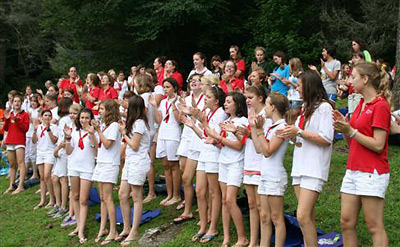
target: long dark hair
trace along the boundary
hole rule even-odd
[[[130,136],[132,129],[133,126],[136,121],[136,120],[140,119],[144,120],[145,124],[149,130],[149,126],[147,116],[145,110],[145,106],[144,101],[142,97],[137,95],[134,95],[133,97],[129,99],[128,106],[127,114],[126,127],[125,127],[127,135]]]
[[[91,110],[87,108],[83,108],[78,114],[78,115],[75,121],[76,130],[78,131],[78,130],[82,129],[82,126],[80,122],[80,117],[82,113],[88,113],[90,116],[90,120],[94,119],[94,115],[92,111]],[[89,124],[91,124],[90,122]]]
[[[236,92],[230,92],[228,96],[231,96],[234,102],[235,102],[236,108],[235,115],[238,117],[243,117],[243,116],[247,118],[248,116],[248,112],[247,108],[246,99],[244,95],[240,93]]]
[[[326,102],[330,103],[329,98],[323,86],[322,81],[320,77],[316,72],[312,71],[306,71],[299,76],[299,80],[301,80],[302,84],[302,89],[304,109],[305,123],[309,120],[314,111],[321,103]],[[330,115],[326,117],[331,117]]]

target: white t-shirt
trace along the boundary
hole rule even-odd
[[[58,125],[58,130],[59,132],[57,144],[58,146],[64,139],[64,126],[66,125],[69,127],[71,127],[73,124],[71,119],[69,115],[65,115],[67,116],[62,117],[59,122]],[[66,152],[64,148],[61,148],[58,153],[59,155],[64,154],[66,154]]]
[[[288,99],[292,101],[301,101],[300,95],[296,88],[291,85],[290,86],[288,92]],[[289,77],[289,81],[291,81],[293,83],[298,84],[298,78],[292,75]]]
[[[307,176],[321,179],[327,182],[328,178],[332,151],[332,145],[326,147],[318,145],[313,142],[297,137],[297,141],[302,143],[302,147],[294,147],[293,163],[291,176]],[[325,140],[330,143],[333,143],[334,133],[332,114],[333,108],[328,102],[323,102],[316,108],[309,121],[305,122],[305,130],[318,133]],[[299,126],[300,115],[296,121],[295,126]]]
[[[172,99],[167,98],[162,100],[160,104],[159,111],[161,111],[163,118],[160,125],[158,135],[158,139],[163,140],[169,140],[180,141],[181,133],[181,129],[179,123],[175,118],[173,110],[171,105],[172,103]],[[175,104],[176,108],[179,108],[179,99],[178,99]],[[166,117],[169,116],[169,118]]]
[[[149,160],[149,156],[148,152],[150,144],[150,137],[149,130],[146,125],[144,121],[145,120],[139,119],[137,120],[136,120],[132,127],[132,133],[130,137],[131,138],[132,138],[134,133],[138,133],[141,134],[141,139],[139,145],[138,151],[134,151],[129,145],[127,145],[126,152],[126,163],[130,161]]]
[[[210,75],[214,75],[213,74],[207,67],[204,67],[202,71],[198,71],[195,69],[194,69],[190,72],[188,76],[187,81],[188,83],[189,78],[194,74],[196,74],[194,73],[200,74],[204,76]]]
[[[212,144],[207,144],[203,142],[207,139],[204,135],[202,141],[203,143],[202,148],[199,157],[198,161],[201,162],[214,162],[218,163],[219,161],[219,157],[221,149]],[[210,129],[210,130],[214,130],[218,133],[222,132],[221,131],[219,124],[227,119],[227,115],[222,107],[218,107],[220,108],[217,108],[214,114],[208,108],[206,111],[206,115],[209,120],[208,125]]]
[[[157,95],[163,95],[165,94],[164,91],[163,87],[160,85],[156,85],[158,86],[155,86],[154,90],[154,94]]]
[[[145,106],[147,109],[147,118],[150,129],[149,132],[151,137],[153,137],[155,135],[156,127],[154,115],[154,108],[148,101],[149,96],[153,94],[149,92],[147,92],[142,94],[141,95],[141,96],[144,100]]]
[[[80,172],[89,173],[93,173],[95,165],[95,155],[91,146],[93,141],[90,141],[89,134],[86,130],[77,130],[74,128],[71,135],[72,139],[71,140],[71,145],[73,149],[72,153],[68,157],[68,170],[72,170]],[[82,137],[82,141],[84,145],[83,150],[78,146],[79,142],[80,136]],[[97,140],[98,140],[97,134],[96,136]]]
[[[191,140],[189,148],[189,150],[199,151],[199,153],[202,149],[202,145],[203,143],[201,139],[198,135],[193,132],[192,137],[191,135]],[[201,94],[195,101],[199,110],[203,110],[204,108],[204,100],[205,98],[203,94]],[[195,124],[199,127],[200,127],[201,123],[198,121],[197,120]],[[191,130],[193,131],[192,128]],[[191,103],[190,104],[191,106]]]
[[[53,152],[56,146],[51,140],[48,132],[46,127],[42,124],[38,126],[37,133],[36,133],[38,141],[37,142],[37,154],[42,155],[53,155]],[[57,137],[58,137],[58,129],[57,125],[51,124],[50,123],[50,128],[53,135]]]
[[[191,140],[193,135],[195,135],[195,134],[192,128],[189,127],[185,125],[184,126],[182,133],[181,139],[186,140]],[[187,107],[191,107],[192,95],[191,93],[190,95],[185,98],[186,105]]]
[[[254,144],[251,138],[247,138],[246,141],[245,145],[244,166],[244,170],[249,171],[260,171],[260,167],[262,158],[264,156],[260,153],[258,155],[255,149]],[[265,129],[269,127],[272,123],[270,119],[265,119],[264,124],[263,128]],[[263,107],[262,110],[256,115],[260,115],[265,118],[265,111]],[[245,125],[248,126],[250,125]]]
[[[32,95],[32,94],[28,96],[25,96],[24,100],[22,104],[21,109],[27,112],[30,111],[31,107],[30,102],[30,98]]]
[[[337,94],[336,87],[336,86],[338,82],[338,76],[333,80],[326,74],[324,69],[322,67],[321,69],[321,77],[323,85],[328,95],[329,94]],[[325,62],[325,66],[331,73],[335,71],[340,71],[341,69],[341,64],[339,60],[334,59],[330,62]]]
[[[114,165],[120,165],[121,147],[122,138],[119,131],[119,127],[117,122],[113,122],[106,128],[104,123],[100,127],[103,132],[103,133],[107,140],[111,140],[115,141],[113,143],[109,149],[106,149],[104,144],[100,142],[100,137],[98,138],[99,144],[99,146],[97,156],[97,162],[111,163]]]
[[[243,146],[240,151],[238,151],[225,145],[221,150],[219,158],[219,163],[228,164],[241,161],[244,159],[244,152],[245,148]],[[248,124],[248,119],[245,117],[236,117],[232,119],[231,118],[226,121],[231,121],[233,122],[235,126],[247,126]],[[238,141],[237,137],[232,133],[231,132],[227,132],[227,134],[226,138],[232,141]]]
[[[283,165],[283,161],[288,145],[288,140],[285,140],[281,145],[275,152],[275,153],[268,157],[262,156],[260,171],[261,171],[261,179],[269,181],[278,181],[282,176],[282,174],[286,174],[286,171]],[[271,141],[274,137],[277,130],[284,129],[286,125],[286,121],[283,119],[277,121],[267,128],[264,132],[266,134],[266,138]]]
[[[31,138],[33,135],[34,128],[33,125],[33,120],[34,120],[38,119],[40,110],[40,108],[32,109],[34,108],[29,108],[27,112],[28,112],[30,116],[30,120],[29,129],[26,135],[27,138]]]
[[[58,121],[60,119],[58,113],[58,107],[56,107],[52,109],[51,108],[52,118],[57,120]]]

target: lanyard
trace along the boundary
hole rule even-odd
[[[84,146],[83,139],[89,134],[87,133],[81,137],[81,132],[79,129],[79,140],[78,144],[79,148],[81,148],[82,151],[84,148]]]
[[[270,141],[267,137],[270,131],[271,130],[278,126],[279,124],[280,123],[273,125],[270,127],[268,129],[265,136],[265,140],[268,142],[270,142]]]
[[[99,143],[99,147],[100,149],[102,145],[101,138],[98,139],[100,139]],[[109,126],[105,127],[102,129],[102,130],[103,134],[104,132],[108,127]]]
[[[198,100],[196,104],[197,107],[198,105],[202,99],[204,95],[202,93]]]
[[[216,108],[212,113],[210,112],[206,118],[207,124],[208,124],[213,116],[220,107]],[[204,135],[207,137],[206,131],[204,129]]]
[[[40,135],[41,138],[44,136],[45,132],[47,129],[47,127],[43,128],[43,126],[41,126],[42,130],[41,134]]]
[[[166,113],[165,122],[168,123],[169,119],[169,111],[173,103],[172,101],[171,103],[168,107],[168,99],[166,102]]]
[[[300,113],[299,128],[303,130],[304,130],[305,124],[305,116],[303,112],[303,108],[300,108]]]

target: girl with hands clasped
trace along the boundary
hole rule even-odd
[[[255,247],[258,243],[260,216],[260,198],[257,192],[257,188],[260,182],[260,172],[262,155],[257,153],[253,144],[250,129],[250,124],[245,127],[240,128],[240,133],[244,136],[245,140],[244,169],[244,175],[243,182],[245,186],[248,198],[248,202],[250,211],[250,247]],[[266,91],[262,85],[255,86],[251,86],[247,87],[245,92],[247,107],[258,115],[265,119],[264,103],[266,99]],[[269,126],[271,121],[266,121]]]
[[[120,154],[122,138],[118,128],[118,122],[120,117],[119,113],[118,104],[113,100],[103,100],[99,106],[99,115],[101,120],[101,124],[95,120],[90,121],[98,135],[99,139],[97,157],[97,164],[94,170],[92,180],[98,182],[100,192],[101,204],[101,220],[99,232],[94,242],[100,242],[101,238],[107,234],[107,217],[109,218],[110,226],[110,230],[108,236],[101,243],[101,245],[106,245],[113,241],[118,235],[116,228],[116,217],[115,208],[112,195],[113,185],[117,184],[118,180],[120,160]]]
[[[249,120],[251,128],[251,134],[254,145],[257,152],[262,154],[261,164],[260,168],[261,176],[258,188],[258,193],[260,196],[261,208],[260,206],[261,232],[261,237],[260,246],[271,246],[272,222],[275,227],[275,246],[284,246],[286,235],[283,206],[283,198],[287,185],[287,174],[283,164],[284,157],[288,145],[287,141],[277,134],[278,130],[284,129],[286,125],[284,117],[289,107],[289,102],[287,98],[279,93],[271,93],[265,101],[265,117],[272,120],[272,124],[265,126],[265,118],[261,115],[256,116],[253,109],[249,114]]]
[[[225,111],[230,117],[225,122],[220,124],[222,130],[219,136],[215,131],[206,131],[207,135],[217,140],[219,145],[222,146],[219,158],[219,179],[222,196],[222,212],[223,222],[224,240],[222,246],[228,246],[230,239],[229,229],[231,216],[236,227],[238,239],[235,246],[247,246],[249,243],[246,237],[244,227],[242,214],[236,202],[238,192],[242,182],[243,177],[244,157],[244,148],[243,148],[245,140],[241,134],[237,130],[237,126],[248,126],[247,115],[247,108],[245,96],[236,92],[232,92],[227,97],[224,105]]]
[[[391,93],[389,88],[389,84],[376,64],[363,62],[355,65],[352,74],[350,78],[355,91],[363,96],[359,104],[353,114],[350,121],[337,111],[333,113],[334,126],[336,130],[341,131],[349,144],[349,152],[345,176],[343,179],[341,190],[341,201],[342,205],[341,212],[341,225],[343,233],[344,246],[357,246],[357,225],[361,207],[363,208],[364,218],[369,231],[372,235],[373,246],[388,246],[388,240],[383,221],[384,211],[384,198],[389,183],[390,171],[388,160],[388,139],[390,128],[391,112],[390,114]]]
[[[29,114],[21,109],[22,104],[24,99],[22,95],[17,95],[12,96],[12,113],[10,108],[7,108],[4,112],[4,116],[5,120],[3,129],[8,132],[4,142],[7,146],[8,156],[11,164],[10,171],[10,184],[8,189],[3,193],[8,193],[12,191],[14,195],[24,191],[24,186],[23,188],[26,173],[25,158],[26,132],[28,132],[30,119]],[[17,167],[20,171],[20,178],[18,186],[14,192],[13,190],[13,185],[15,182],[15,178]]]
[[[296,138],[296,147],[294,148],[292,172],[293,184],[298,202],[297,212],[297,216],[304,238],[306,246],[317,246],[317,238],[315,216],[315,207],[319,194],[322,190],[323,184],[328,178],[332,149],[333,135],[334,137],[333,121],[331,117],[333,109],[330,103],[327,93],[323,87],[321,79],[315,71],[307,71],[299,76],[297,89],[303,102],[300,112],[300,116],[296,120],[295,125],[289,125],[275,133],[285,139]]]
[[[179,86],[176,80],[172,78],[167,78],[163,80],[164,92],[167,97],[161,101],[158,114],[162,114],[162,120],[159,128],[156,151],[156,157],[161,158],[164,167],[165,177],[167,188],[167,197],[159,203],[160,205],[167,206],[172,205],[181,201],[180,193],[181,177],[181,173],[178,162],[179,158],[177,151],[181,135],[181,129],[179,125],[180,121],[178,108],[179,104],[177,93],[179,90]]]
[[[122,240],[125,236],[127,238],[120,244],[123,246],[128,246],[139,234],[138,230],[142,215],[142,193],[143,185],[146,180],[146,175],[150,168],[149,146],[150,144],[150,127],[147,120],[144,101],[142,97],[135,95],[129,101],[128,111],[126,124],[121,121],[119,124],[119,129],[127,143],[126,156],[125,164],[122,173],[121,179],[120,194],[122,189],[129,192],[131,190],[132,199],[134,204],[134,212],[132,229],[130,228],[131,224],[130,207],[129,201],[121,201],[121,210],[123,214],[124,226],[124,230],[117,238]]]
[[[87,241],[84,234],[85,227],[88,210],[89,204],[88,206],[89,195],[92,185],[92,177],[95,164],[95,158],[97,154],[98,146],[98,139],[95,134],[95,130],[91,123],[94,118],[92,111],[88,108],[84,108],[79,113],[75,122],[76,128],[72,129],[65,125],[64,130],[65,149],[68,156],[68,174],[71,184],[73,207],[77,222],[77,228],[68,235],[70,236],[74,236],[78,235],[79,241],[81,244]]]
[[[37,154],[36,163],[38,167],[40,178],[40,187],[41,199],[38,205],[33,209],[35,210],[40,208],[44,206],[46,198],[46,187],[49,194],[50,200],[46,208],[50,208],[55,206],[55,196],[53,188],[52,179],[51,180],[52,174],[53,165],[55,162],[55,158],[53,154],[58,138],[58,127],[55,125],[50,123],[52,119],[52,114],[50,110],[42,110],[40,119],[42,123],[40,125],[38,120],[33,121],[34,130],[32,138],[32,142],[37,145]]]

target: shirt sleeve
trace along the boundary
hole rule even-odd
[[[93,94],[94,95],[90,95],[93,97],[97,99],[99,98],[100,88],[96,87],[95,89],[94,87]]]
[[[374,111],[373,113],[371,127],[376,128],[382,129],[386,131],[387,132],[389,132],[390,128],[390,119],[391,115],[390,110],[386,103],[386,102],[381,101],[383,102],[381,103],[375,107],[374,106]]]
[[[147,127],[146,126],[145,122],[141,119],[137,120],[134,124],[135,128],[134,126],[133,133],[138,133],[142,135],[145,133]]]
[[[243,72],[244,74],[245,70],[245,63],[243,59],[242,59],[238,61],[237,64],[237,70],[239,70]]]
[[[59,137],[59,129],[57,125],[51,125],[50,127],[51,131],[54,136]]]
[[[332,108],[330,104],[328,103],[322,103],[314,113],[315,114],[319,114],[316,116],[316,120],[318,123],[318,134],[325,140],[330,143],[334,142],[333,141],[334,133],[333,121],[331,115],[332,117]]]
[[[17,123],[18,123],[17,125],[19,129],[25,133],[29,130],[29,122],[30,124],[29,114],[25,112],[26,113],[22,114],[21,118],[18,120],[17,118]]]
[[[110,91],[111,99],[118,99],[118,95],[117,91],[113,88],[110,88]]]
[[[341,62],[338,60],[336,60],[336,63],[334,65],[333,71],[341,71]]]
[[[157,95],[164,95],[164,91],[162,86],[157,85],[154,89],[154,93]]]
[[[113,141],[117,140],[119,133],[118,123],[117,122],[113,122],[109,127],[108,125],[107,131],[107,135],[105,136],[107,140],[113,140]]]

